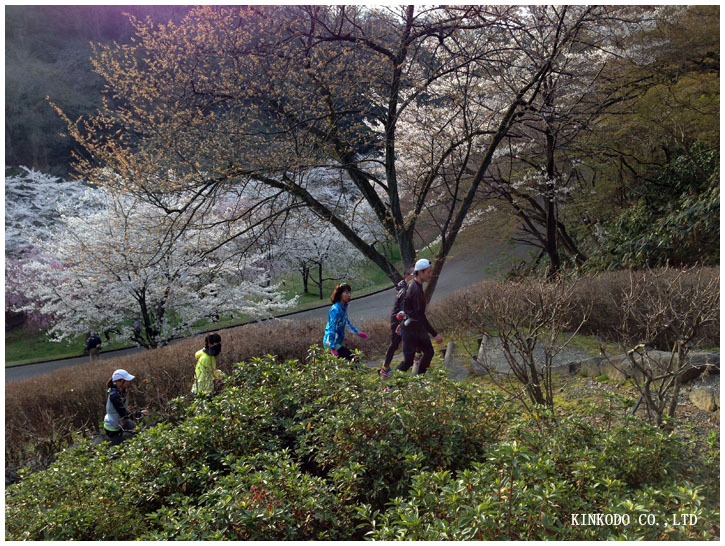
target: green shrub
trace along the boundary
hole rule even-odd
[[[358,540],[366,536],[378,539],[496,539],[711,538],[718,534],[718,484],[694,485],[683,459],[698,467],[705,463],[675,436],[631,418],[607,431],[578,418],[526,420],[516,413],[514,403],[488,391],[474,381],[455,383],[437,369],[423,376],[394,375],[385,394],[375,373],[314,349],[306,362],[279,362],[271,356],[235,365],[219,395],[198,396],[187,406],[180,400],[170,401],[174,420],[151,427],[116,448],[84,442],[63,452],[47,470],[28,474],[6,490],[6,540],[212,540]],[[648,528],[634,525],[624,529],[571,526],[572,513],[625,513],[632,514],[696,514],[700,523],[696,527]],[[707,461],[718,459],[713,438]]]
[[[656,174],[655,179],[650,182],[644,177],[644,186],[638,191],[642,198],[626,210],[608,228],[610,235],[603,247],[592,257],[587,265],[591,268],[608,269],[659,267],[668,264],[680,265],[695,264],[715,265],[719,264],[720,232],[719,151],[708,149],[698,142],[689,153],[676,156]]]
[[[147,517],[154,529],[142,538],[149,540],[326,540],[348,538],[355,527],[354,513],[344,492],[355,486],[355,466],[348,467],[337,473],[329,483],[321,478],[303,473],[298,463],[294,462],[287,451],[275,454],[263,453],[258,455],[239,458],[230,463],[230,472],[214,482],[213,486],[196,498],[181,495],[174,500],[174,505],[161,508]]]
[[[710,498],[710,506],[703,504],[703,490],[683,479],[678,458],[683,455],[683,445],[658,429],[633,420],[619,429],[608,432],[595,429],[577,419],[564,419],[542,435],[531,423],[519,422],[510,432],[517,438],[498,442],[488,449],[483,460],[455,474],[449,471],[425,471],[414,477],[409,493],[392,500],[384,512],[367,505],[359,510],[370,526],[369,536],[376,540],[603,540],[713,538],[719,533],[717,499]],[[571,514],[629,514],[629,525],[575,525]],[[695,527],[684,525],[666,527],[661,524],[680,514],[694,514],[699,520]],[[639,524],[639,514],[654,514],[659,525]],[[633,487],[628,480],[634,476],[641,487]],[[641,454],[636,447],[637,443],[645,443]]]
[[[323,470],[339,467],[347,461],[359,462],[364,468],[360,500],[382,506],[388,497],[406,493],[412,475],[423,469],[463,469],[482,455],[488,444],[499,437],[506,421],[504,400],[498,395],[483,390],[474,383],[456,383],[446,378],[445,370],[433,370],[424,376],[410,377],[396,374],[388,384],[392,390],[386,393],[379,389],[366,389],[354,380],[333,394],[333,405],[322,399],[315,400],[301,408],[300,414],[303,418],[296,426],[299,442],[299,454],[309,457]]]

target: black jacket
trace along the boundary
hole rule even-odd
[[[86,349],[90,350],[91,349],[99,346],[103,344],[99,336],[91,336],[87,341],[86,345]]]
[[[408,286],[405,280],[401,280],[396,286],[396,293],[394,305],[391,316],[391,324],[397,325],[398,323],[397,315],[402,309]]]
[[[429,332],[433,337],[437,336],[437,332],[428,321],[425,313],[427,302],[423,289],[423,285],[414,279],[409,284],[406,292],[404,304],[404,309],[409,318],[413,319],[408,328],[412,329],[416,328]]]

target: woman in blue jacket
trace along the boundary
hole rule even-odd
[[[347,348],[343,346],[346,325],[354,333],[363,339],[367,339],[368,335],[364,332],[358,330],[349,320],[347,314],[348,305],[351,298],[351,286],[345,283],[340,283],[336,287],[331,296],[331,300],[333,304],[329,311],[328,318],[323,341],[325,348],[330,349],[333,355],[341,357],[348,360],[352,360],[352,352]]]

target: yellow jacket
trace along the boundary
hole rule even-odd
[[[197,360],[195,371],[195,379],[192,388],[192,393],[212,393],[214,389],[214,377],[220,377],[220,372],[216,367],[216,357],[208,354],[202,349],[194,353]]]

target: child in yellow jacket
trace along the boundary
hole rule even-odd
[[[221,351],[221,338],[218,333],[213,333],[206,336],[205,341],[205,347],[194,354],[197,361],[195,372],[195,377],[192,389],[192,393],[212,393],[214,389],[214,378],[221,378],[221,371],[217,369],[216,357]]]

